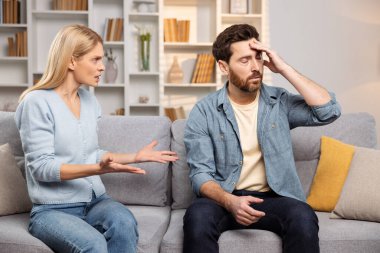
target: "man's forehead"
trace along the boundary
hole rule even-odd
[[[257,50],[253,49],[250,47],[250,43],[253,43],[253,40],[251,39],[249,40],[241,41],[232,43],[230,48],[233,55],[236,54],[246,54],[257,53]]]

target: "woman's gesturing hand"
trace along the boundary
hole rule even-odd
[[[137,163],[144,162],[158,162],[163,163],[172,162],[178,160],[178,157],[176,153],[172,151],[155,151],[154,148],[158,143],[157,141],[152,141],[151,143],[144,147],[136,153],[135,160]]]
[[[145,170],[142,169],[137,167],[131,166],[126,164],[122,164],[114,162],[112,156],[108,156],[101,160],[99,164],[100,168],[100,174],[110,173],[119,172],[124,172],[138,174],[146,174]]]

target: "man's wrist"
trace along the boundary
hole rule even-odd
[[[286,78],[287,77],[293,74],[294,74],[295,71],[290,65],[286,64],[280,69],[279,73]]]

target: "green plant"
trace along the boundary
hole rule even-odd
[[[148,32],[144,32],[146,33],[142,33],[139,35],[140,39],[140,50],[141,56],[142,70],[147,71],[149,70],[150,54],[150,48],[151,34]]]

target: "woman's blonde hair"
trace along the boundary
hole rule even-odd
[[[30,87],[23,92],[18,100],[20,101],[24,98],[26,94],[34,90],[49,89],[55,88],[61,85],[67,76],[68,66],[73,56],[76,60],[90,51],[99,43],[103,44],[102,38],[93,30],[83,25],[76,24],[74,25],[69,25],[64,27],[58,32],[53,41],[49,50],[47,66],[40,80],[34,86]]]

